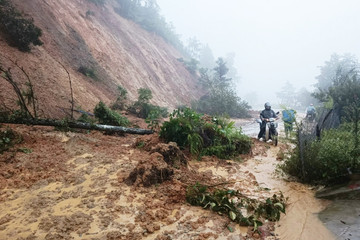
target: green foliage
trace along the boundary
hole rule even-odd
[[[189,60],[184,60],[183,58],[179,58],[178,61],[183,63],[184,64],[186,69],[192,74],[196,74],[196,71],[197,73],[199,61],[195,60],[197,59],[192,58]]]
[[[89,9],[86,13],[86,17],[88,18],[90,16],[95,16],[95,12],[94,12],[90,10]]]
[[[231,79],[226,77],[226,74],[228,71],[226,64],[222,58],[219,58],[216,63],[217,64],[212,75],[208,71],[207,69],[201,69],[200,74],[201,76],[199,80],[202,85],[207,89],[208,93],[201,97],[199,100],[192,103],[192,107],[197,111],[201,113],[205,113],[211,115],[222,115],[226,114],[232,117],[249,117],[248,111],[250,107],[247,102],[244,101],[239,97],[231,86]]]
[[[176,109],[170,116],[169,121],[164,122],[160,130],[160,137],[168,142],[172,141],[177,143],[181,147],[189,147],[191,153],[197,155],[214,155],[220,158],[230,158],[243,153],[248,153],[251,148],[251,141],[246,135],[242,134],[240,129],[235,129],[234,122],[230,122],[222,118],[219,119],[215,118],[209,119],[189,108]]]
[[[79,72],[86,76],[87,77],[93,78],[92,79],[97,81],[99,80],[94,69],[83,66],[80,66],[78,70],[78,72]]]
[[[0,0],[0,30],[4,35],[7,41],[10,45],[15,47],[24,52],[30,52],[30,44],[37,45],[41,45],[43,44],[39,38],[42,34],[41,30],[33,24],[33,20],[24,18],[21,13],[16,10],[8,0]]]
[[[95,124],[96,120],[92,117],[85,113],[82,113],[80,117],[77,120],[77,121],[85,123]]]
[[[19,148],[18,151],[20,152],[24,152],[22,153],[28,154],[32,153],[32,149],[26,148]]]
[[[156,108],[153,108],[148,115],[145,121],[147,124],[148,122],[148,128],[152,129],[153,130],[158,130],[160,127],[160,119],[162,115],[160,108],[160,107]]]
[[[100,101],[96,106],[94,110],[95,117],[97,118],[100,124],[110,125],[117,126],[128,126],[129,124],[129,120],[125,117],[122,116],[118,113],[108,108],[104,103]]]
[[[141,88],[139,89],[138,90],[138,99],[129,109],[130,112],[137,114],[138,117],[142,118],[147,119],[147,118],[152,119],[160,118],[160,116],[164,117],[164,118],[168,116],[168,113],[167,108],[154,105],[150,104],[149,102],[152,98],[152,93],[150,89],[145,88]],[[150,116],[150,112],[151,114],[153,116]]]
[[[5,128],[7,129],[0,129],[0,154],[4,153],[3,152],[8,150],[15,144],[22,142],[22,137],[10,128]]]
[[[241,225],[250,226],[254,226],[254,231],[257,231],[259,226],[263,225],[263,220],[275,221],[279,221],[281,213],[285,213],[286,200],[281,193],[279,197],[275,194],[264,202],[261,202],[257,200],[244,197],[239,191],[224,189],[215,189],[210,192],[208,186],[197,183],[194,185],[188,186],[186,194],[186,199],[191,205],[203,207],[205,209],[209,209],[220,214],[223,214],[227,216],[233,221]],[[247,214],[244,216],[245,210]]]
[[[115,102],[112,104],[111,109],[114,110],[124,110],[127,98],[127,93],[128,93],[126,89],[119,85],[118,88],[119,95],[118,96]]]
[[[279,167],[289,174],[297,177],[305,182],[326,184],[334,182],[348,174],[347,168],[351,168],[355,172],[360,171],[360,160],[359,155],[354,156],[354,140],[350,131],[344,129],[344,128],[324,131],[321,140],[309,142],[304,146],[303,165],[300,157],[299,148],[297,147],[288,159],[285,160],[284,164]],[[353,161],[355,156],[357,161]]]

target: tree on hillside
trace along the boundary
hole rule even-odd
[[[358,61],[354,55],[348,54],[339,55],[337,54],[332,54],[330,60],[325,62],[324,66],[320,66],[320,75],[315,78],[319,81],[316,85],[319,91],[326,91],[332,84],[336,79],[344,75],[349,74],[354,74],[359,71]]]
[[[228,71],[227,76],[232,79],[233,83],[240,82],[240,77],[238,76],[238,72],[235,66],[235,60],[236,54],[233,52],[231,52],[227,54],[224,59],[226,63],[229,70]]]
[[[212,69],[215,67],[215,59],[212,51],[208,44],[205,44],[201,49],[199,54],[199,58],[200,66],[201,68]]]
[[[288,80],[278,93],[276,93],[277,96],[280,100],[280,102],[282,105],[294,107],[296,106],[296,92],[294,87]]]
[[[303,86],[296,94],[296,98],[298,105],[298,107],[300,107],[304,109],[312,103],[313,104],[319,103],[317,99],[313,97],[312,93],[309,91],[304,87]]]
[[[243,101],[236,93],[233,89],[231,85],[231,78],[227,78],[227,74],[228,70],[226,63],[221,57],[216,61],[216,65],[211,73],[208,69],[202,69],[200,72],[201,76],[199,81],[200,81],[208,92],[197,101],[193,103],[193,107],[199,112],[208,114],[213,115],[220,115],[227,114],[233,117],[245,117],[249,114],[247,112],[250,108],[247,102]]]
[[[196,60],[199,60],[200,56],[201,45],[200,41],[195,38],[197,37],[192,37],[187,40],[187,45],[185,49],[186,51],[190,56],[192,58]]]

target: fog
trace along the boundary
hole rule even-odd
[[[161,14],[166,18],[167,22],[171,22],[184,43],[191,37],[195,37],[203,44],[208,44],[216,57],[224,57],[227,53],[234,52],[236,56],[234,65],[240,78],[237,88],[240,97],[249,101],[254,106],[256,102],[262,105],[266,101],[271,101],[273,105],[279,102],[275,93],[280,91],[288,80],[298,91],[302,86],[312,91],[316,82],[315,77],[320,73],[319,68],[328,60],[333,53],[343,54],[350,53],[359,58],[360,54],[360,32],[358,27],[360,23],[360,0],[354,0],[232,0],[213,1],[203,0],[158,0],[157,2],[161,10]]]

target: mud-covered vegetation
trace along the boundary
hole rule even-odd
[[[22,141],[22,137],[10,128],[9,127],[3,128],[2,129],[0,125],[0,154],[14,146],[14,144],[19,143]]]
[[[41,37],[42,33],[41,29],[34,25],[33,20],[26,18],[12,5],[10,1],[6,0],[0,0],[0,31],[10,45],[17,48],[21,51],[26,52],[30,52],[30,44],[37,45],[42,45],[43,43],[39,38]]]
[[[129,124],[129,120],[125,117],[115,111],[113,111],[102,102],[99,102],[96,106],[94,110],[95,117],[97,118],[99,123],[101,124],[117,126],[128,126]]]
[[[233,157],[240,154],[248,153],[251,148],[251,143],[250,138],[243,134],[240,129],[235,128],[234,122],[231,122],[224,118],[218,118],[202,115],[189,108],[176,109],[170,116],[170,119],[161,125],[160,136],[167,142],[176,142],[181,147],[189,147],[191,153],[197,155],[214,155],[223,159]]]
[[[280,192],[279,196],[275,194],[270,198],[267,198],[265,202],[260,201],[246,197],[238,191],[228,189],[212,188],[211,192],[209,187],[205,185],[197,183],[196,185],[188,186],[186,194],[186,200],[192,205],[199,206],[228,216],[233,221],[244,226],[253,226],[255,231],[262,225],[264,220],[275,221],[279,221],[281,213],[285,213],[286,201],[285,197]],[[246,210],[246,216],[243,212],[242,209]]]

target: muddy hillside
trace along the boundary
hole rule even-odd
[[[10,68],[14,78],[18,81],[25,81],[25,76],[13,62],[24,69],[32,80],[36,96],[43,114],[48,117],[65,117],[59,108],[69,108],[71,97],[69,83],[69,76],[72,82],[75,106],[84,110],[91,111],[100,100],[108,104],[116,99],[117,86],[120,85],[127,89],[129,98],[135,101],[138,88],[149,88],[153,94],[153,103],[161,106],[173,108],[177,105],[187,104],[193,99],[199,96],[195,78],[185,68],[177,59],[183,57],[179,52],[160,37],[143,29],[137,24],[120,16],[113,10],[120,7],[116,1],[106,1],[106,5],[100,6],[86,0],[63,1],[49,0],[34,0],[30,1],[12,0],[11,2],[25,17],[34,19],[34,24],[42,30],[41,41],[45,44],[33,47],[28,54],[8,45],[3,36],[0,35],[0,61],[6,69]],[[11,91],[11,86],[2,80],[0,87],[0,100],[8,106],[14,106],[15,102]],[[94,79],[78,72],[80,68],[90,69],[97,75]]]

